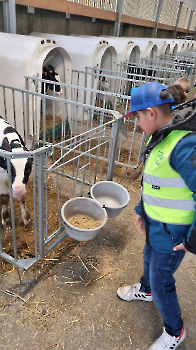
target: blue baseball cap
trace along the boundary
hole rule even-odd
[[[169,103],[173,104],[174,102],[173,98],[169,90],[163,85],[159,83],[155,82],[150,82],[152,83],[147,83],[144,85],[140,87],[136,88],[132,88],[131,93],[131,108],[129,113],[124,116],[124,117],[128,117],[133,113],[137,111],[143,110],[151,107],[155,107],[155,106],[164,104]],[[169,93],[171,97],[167,99],[161,99],[160,95],[163,90],[167,90]]]

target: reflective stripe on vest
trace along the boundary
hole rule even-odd
[[[191,132],[188,131],[182,131],[174,130],[164,140],[153,149],[147,158],[143,174],[143,188],[142,195],[145,211],[148,216],[155,220],[167,223],[178,224],[191,224],[194,216],[194,207],[195,203],[192,197],[192,193],[188,188],[179,173],[172,169],[170,165],[170,159],[171,153],[176,145],[182,137]]]

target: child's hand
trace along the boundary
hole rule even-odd
[[[173,248],[174,251],[183,250],[187,252],[187,251],[182,243],[178,245]]]
[[[136,215],[135,225],[137,226],[141,235],[146,235],[146,232],[144,222],[142,216],[138,215]]]

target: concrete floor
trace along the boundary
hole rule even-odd
[[[116,289],[122,284],[137,283],[142,273],[142,251],[144,243],[144,237],[140,236],[134,225],[135,216],[134,207],[139,199],[139,184],[128,181],[123,184],[130,191],[131,201],[118,217],[108,220],[107,224],[95,239],[87,242],[79,242],[68,238],[38,264],[38,277],[36,283],[25,285],[19,285],[16,271],[10,266],[10,270],[0,276],[0,349],[11,350],[103,350],[148,350],[149,346],[162,332],[162,319],[154,304],[137,301],[127,303],[116,296]],[[188,253],[176,274],[177,290],[187,332],[187,338],[177,349],[182,350],[196,350],[196,324],[195,320],[196,310],[195,296],[196,286],[196,257]],[[29,271],[22,277],[27,280],[33,271]]]

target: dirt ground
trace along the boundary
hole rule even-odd
[[[107,224],[93,240],[83,242],[79,242],[68,237],[60,244],[38,264],[36,282],[20,285],[16,269],[1,259],[0,294],[0,349],[11,350],[102,350],[148,350],[151,343],[162,333],[162,319],[153,303],[145,303],[137,301],[128,303],[121,300],[116,296],[116,290],[121,285],[137,282],[142,274],[142,251],[145,239],[138,232],[134,224],[135,217],[134,208],[140,198],[140,178],[138,170],[138,176],[132,181],[130,171],[126,180],[116,172],[113,180],[123,185],[130,193],[130,202],[116,218],[108,219]],[[187,332],[187,339],[179,346],[178,350],[196,350],[196,324],[195,319],[196,309],[195,300],[196,278],[196,260],[194,255],[187,253],[183,262],[175,275],[180,303]],[[33,278],[34,269],[22,274],[23,281]],[[27,233],[24,228],[24,243]]]

